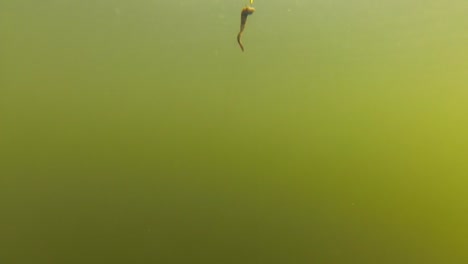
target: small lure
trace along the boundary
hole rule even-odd
[[[244,30],[247,19],[247,16],[253,14],[253,13],[255,10],[255,8],[248,6],[244,8],[243,8],[241,12],[241,21],[240,30],[237,36],[237,41],[242,51],[244,51],[244,49],[243,45],[241,41],[241,37]],[[251,2],[253,2],[252,0]]]

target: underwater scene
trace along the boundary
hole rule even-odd
[[[468,264],[468,2],[464,0],[441,1],[437,0],[205,0],[85,0],[0,1],[0,262],[7,264],[179,263],[254,264]]]

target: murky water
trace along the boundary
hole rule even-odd
[[[374,263],[468,263],[468,136],[468,21],[466,1],[338,0],[254,1],[256,12],[249,16],[243,38],[246,52],[242,53],[236,42],[241,10],[248,2],[239,0],[179,1],[140,0],[134,1],[37,1],[1,1],[0,6],[0,262],[5,263]]]

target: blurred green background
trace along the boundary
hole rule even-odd
[[[144,0],[126,1],[29,0],[0,2],[0,263],[29,263],[314,263],[335,264],[468,263],[468,6],[466,0],[439,1],[371,0],[256,0],[243,37],[246,50],[243,54],[235,42],[242,8],[248,1],[235,0],[179,1]]]

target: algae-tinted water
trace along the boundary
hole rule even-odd
[[[468,263],[468,136],[468,21],[466,0],[438,1],[255,0],[256,13],[249,17],[243,38],[246,51],[242,53],[236,43],[241,8],[248,2],[239,0],[177,1],[142,0],[138,1],[27,1],[1,1],[0,6],[0,263],[353,263],[366,264],[425,263]]]

